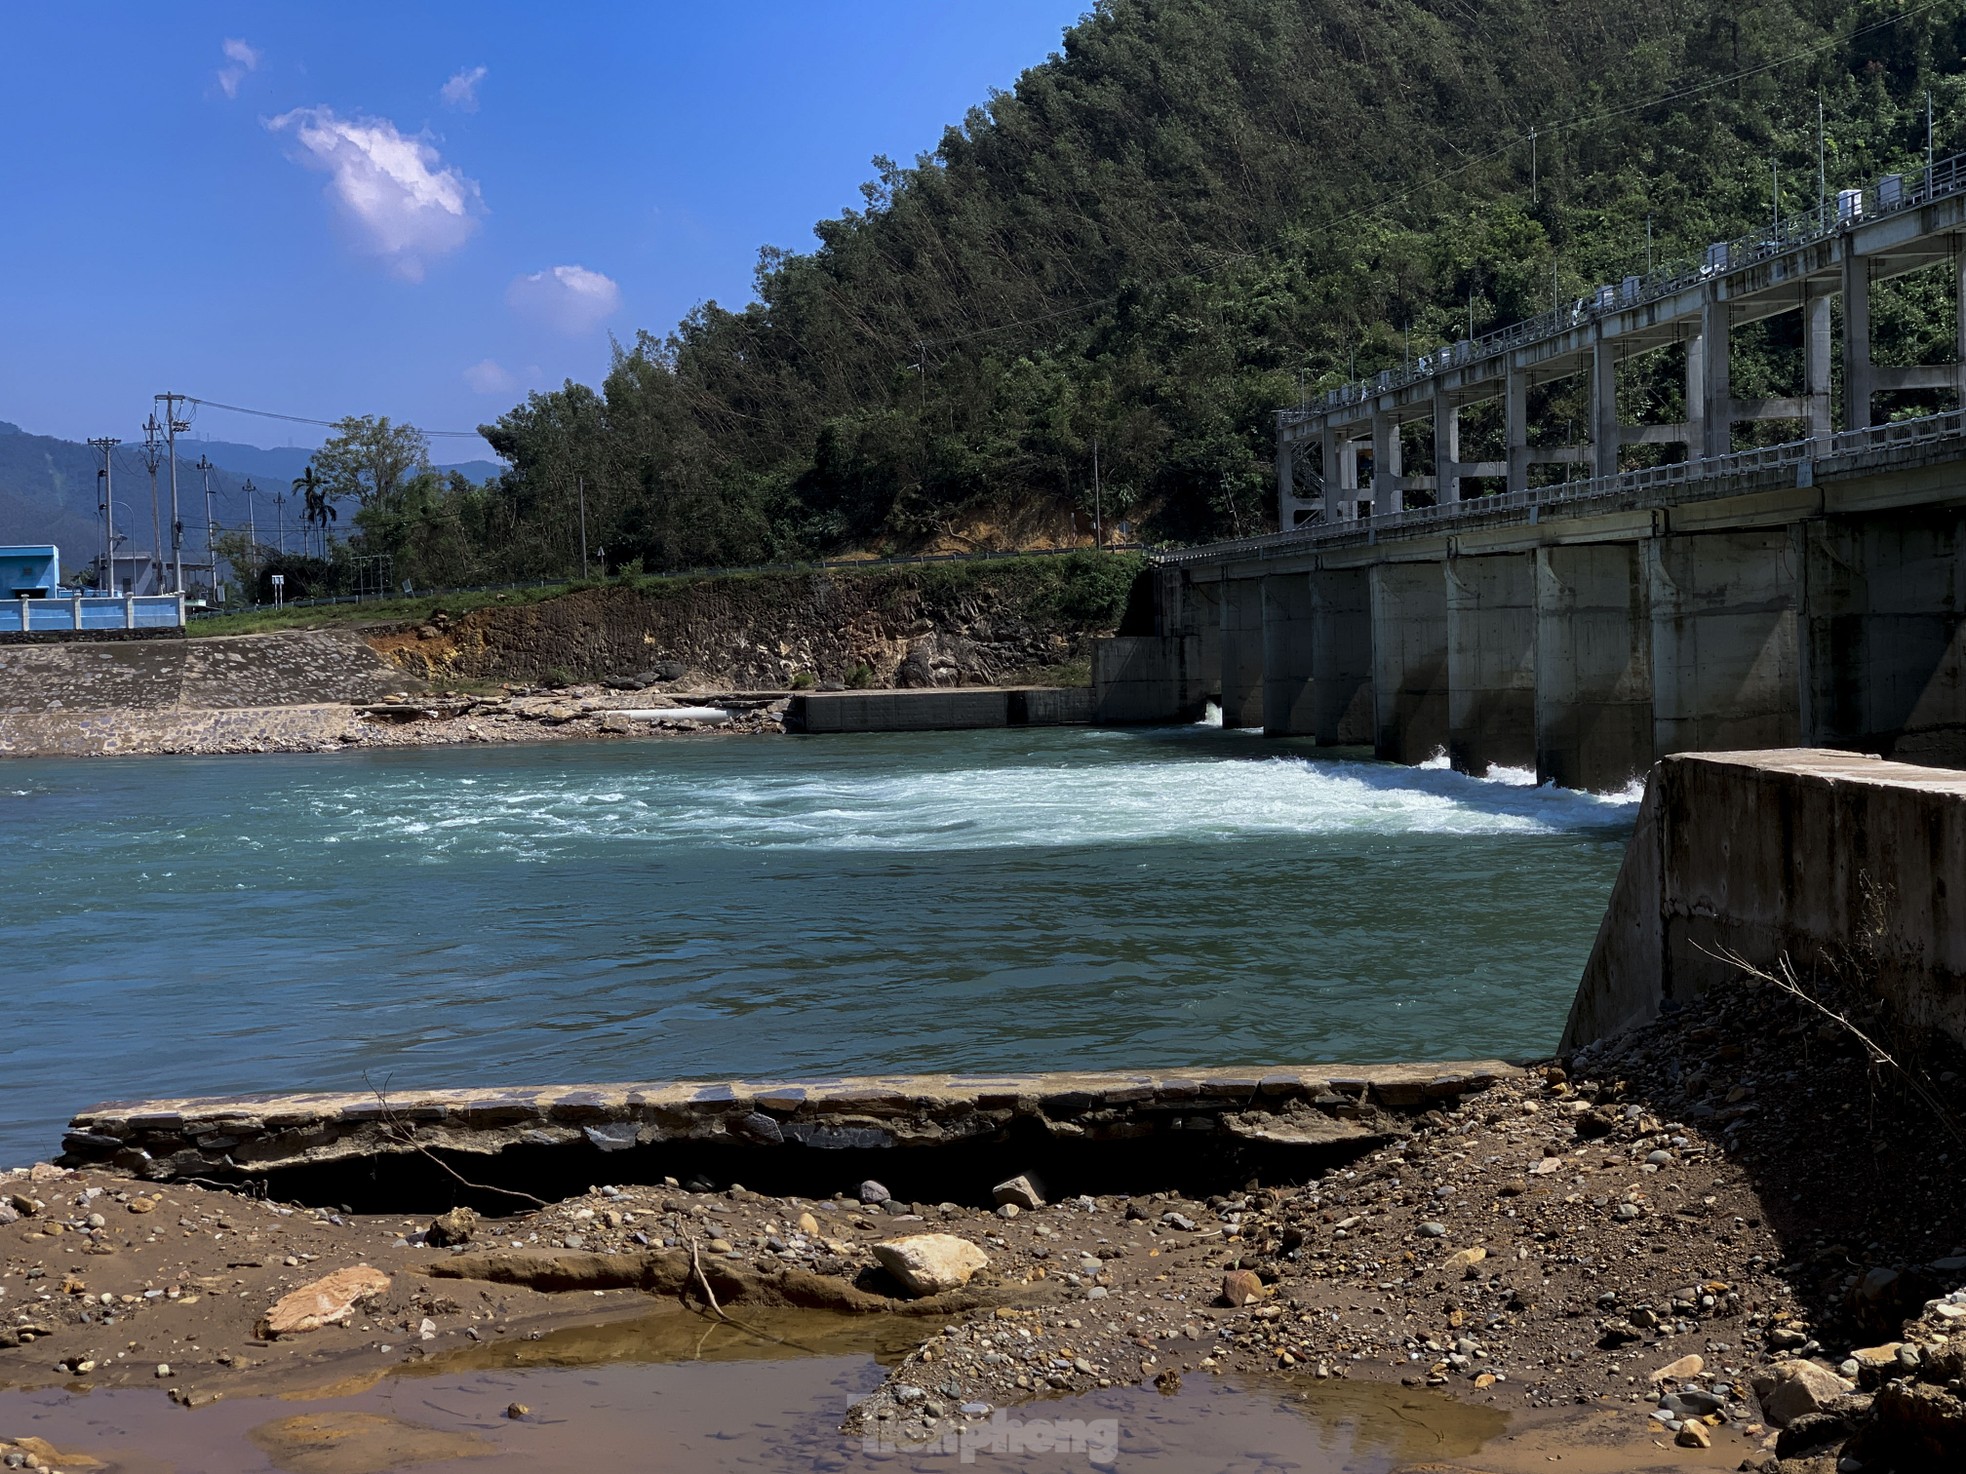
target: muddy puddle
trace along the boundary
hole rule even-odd
[[[1032,1469],[1136,1469],[1178,1474],[1278,1470],[1367,1474],[1472,1455],[1505,1430],[1503,1414],[1412,1389],[1363,1383],[1232,1382],[1191,1376],[1174,1394],[1130,1386],[967,1417],[965,1437],[922,1449],[841,1435],[839,1425],[851,1403],[880,1384],[884,1364],[908,1350],[916,1327],[810,1315],[760,1316],[746,1330],[668,1311],[632,1320],[560,1330],[523,1342],[470,1347],[381,1375],[181,1408],[159,1390],[0,1392],[0,1439],[45,1439],[53,1468],[143,1474],[377,1474],[383,1471],[762,1471],[955,1470],[966,1466]]]

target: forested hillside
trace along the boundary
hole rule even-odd
[[[584,485],[591,541],[646,567],[751,562],[821,549],[922,546],[997,523],[1063,525],[1072,507],[1090,509],[1096,440],[1107,515],[1131,515],[1151,538],[1184,539],[1259,528],[1270,514],[1272,410],[1465,334],[1500,326],[1646,265],[1648,249],[1662,262],[1767,221],[1778,171],[1785,214],[1816,205],[1819,99],[1829,189],[1924,160],[1929,88],[1940,155],[1966,145],[1962,5],[1816,0],[1103,0],[1052,58],[976,108],[909,165],[879,160],[862,208],[818,224],[815,250],[762,250],[750,305],[705,304],[669,333],[644,332],[620,350],[604,384],[533,395],[488,432],[516,469],[473,511],[475,542],[502,574],[564,570]],[[1913,281],[1879,309],[1886,328],[1922,352],[1952,333],[1944,297]]]

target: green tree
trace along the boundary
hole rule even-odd
[[[400,497],[412,478],[429,469],[428,441],[421,431],[409,424],[392,424],[388,417],[352,416],[338,421],[332,434],[313,459],[330,499],[351,500],[365,508],[389,503]]]

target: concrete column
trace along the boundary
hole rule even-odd
[[[1324,520],[1328,523],[1340,520],[1343,515],[1340,489],[1342,482],[1340,467],[1339,436],[1328,424],[1321,429],[1321,455],[1324,496]]]
[[[1795,746],[1800,740],[1800,675],[1797,650],[1800,579],[1800,532],[1779,528],[1663,536],[1646,543],[1651,627],[1655,753]]]
[[[1296,442],[1279,428],[1276,452],[1276,474],[1278,505],[1278,529],[1287,532],[1293,524],[1293,507],[1296,500],[1294,477],[1294,463],[1297,450]]]
[[[1340,450],[1341,479],[1340,483],[1343,493],[1342,516],[1344,520],[1356,520],[1360,501],[1359,442],[1357,438],[1348,433],[1343,439]]]
[[[1802,623],[1802,734],[1809,745],[1855,748],[1914,763],[1966,768],[1966,516],[1958,511],[1916,511],[1814,522],[1807,526]]]
[[[1868,259],[1851,255],[1842,262],[1843,320],[1842,354],[1844,375],[1843,429],[1849,430],[1866,428],[1870,425],[1874,387],[1870,348],[1870,288]]]
[[[1440,561],[1416,563],[1381,563],[1370,570],[1376,754],[1382,759],[1411,764],[1421,763],[1446,748],[1449,735],[1448,633],[1446,578]]]
[[[1956,245],[1953,261],[1955,304],[1955,362],[1957,366],[1957,390],[1959,407],[1966,408],[1966,251]]]
[[[1452,404],[1444,390],[1436,380],[1433,396],[1433,425],[1437,504],[1444,505],[1460,501],[1458,408]]]
[[[1243,728],[1261,725],[1263,717],[1263,579],[1224,579],[1219,586],[1221,598],[1220,647],[1221,701],[1224,728]]]
[[[1270,575],[1261,580],[1262,626],[1262,677],[1261,722],[1266,736],[1312,735],[1314,731],[1314,639],[1315,615],[1309,574]]]
[[[1827,438],[1833,430],[1832,401],[1831,308],[1830,295],[1812,289],[1805,298],[1803,310],[1804,392],[1807,408],[1807,434],[1812,438]]]
[[[1389,412],[1375,411],[1372,422],[1373,464],[1372,511],[1374,516],[1382,516],[1403,510],[1403,497],[1400,487],[1401,467],[1401,442],[1398,420]]]
[[[1686,455],[1688,459],[1698,459],[1704,454],[1705,438],[1705,347],[1702,339],[1697,333],[1687,340],[1684,370],[1685,402],[1685,421],[1687,429]]]
[[[1528,374],[1512,365],[1506,370],[1504,395],[1505,405],[1505,443],[1507,492],[1520,492],[1528,489],[1529,452],[1527,422]]]
[[[1703,431],[1702,455],[1706,457],[1724,456],[1732,452],[1732,419],[1730,353],[1730,333],[1727,304],[1718,295],[1716,288],[1710,285],[1703,294],[1700,337],[1703,365],[1703,393],[1701,415]]]
[[[1372,746],[1375,741],[1372,608],[1369,572],[1362,568],[1319,569],[1310,576],[1313,611],[1313,730],[1319,745]]]
[[[1566,787],[1599,792],[1618,791],[1647,772],[1653,760],[1651,640],[1645,557],[1639,544],[1552,545],[1537,552],[1535,737],[1537,778]]]
[[[1535,554],[1525,553],[1449,558],[1445,563],[1449,737],[1448,752],[1455,769],[1482,777],[1494,766],[1532,768],[1536,760],[1535,721],[1535,653],[1536,647]]]
[[[1592,472],[1597,478],[1617,475],[1621,440],[1616,388],[1616,365],[1613,342],[1600,336],[1593,342],[1591,385],[1593,412],[1593,451]]]

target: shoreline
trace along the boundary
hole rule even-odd
[[[0,713],[0,759],[239,755],[263,753],[325,753],[364,749],[665,738],[706,734],[742,736],[781,732],[788,693],[626,693],[585,685],[545,694],[523,689],[502,696],[408,695],[360,704],[339,702],[252,707],[154,710],[120,709]],[[621,712],[730,703],[728,722],[629,720]]]
[[[0,1343],[30,1321],[46,1332],[0,1352],[0,1386],[154,1385],[153,1338],[184,1398],[247,1394],[287,1376],[380,1375],[458,1341],[506,1341],[546,1325],[674,1303],[707,1310],[706,1283],[728,1316],[760,1310],[884,1315],[922,1329],[876,1392],[841,1413],[848,1434],[930,1446],[998,1408],[1118,1386],[1177,1388],[1181,1379],[1277,1376],[1305,1385],[1350,1379],[1432,1389],[1527,1420],[1589,1416],[1601,1436],[1726,1468],[1828,1470],[1843,1447],[1895,1448],[1915,1414],[1954,1417],[1944,1379],[1966,1355],[1966,1275],[1946,1165],[1926,1156],[1927,1103],[1876,1088],[1864,1051],[1777,990],[1743,985],[1554,1063],[1429,1106],[1400,1135],[1301,1181],[1256,1182],[1201,1198],[1143,1181],[1137,1191],[1094,1194],[977,1180],[955,1201],[901,1203],[871,1183],[774,1198],[729,1181],[615,1182],[504,1218],[343,1215],[333,1206],[272,1203],[199,1185],[45,1166],[0,1178],[0,1200],[39,1200],[0,1229]],[[251,1336],[253,1320],[303,1280],[360,1263],[391,1276],[391,1289],[350,1324],[288,1339]],[[984,1261],[934,1294],[909,1293],[874,1246],[918,1234],[953,1235]],[[140,1361],[90,1354],[138,1338]]]

